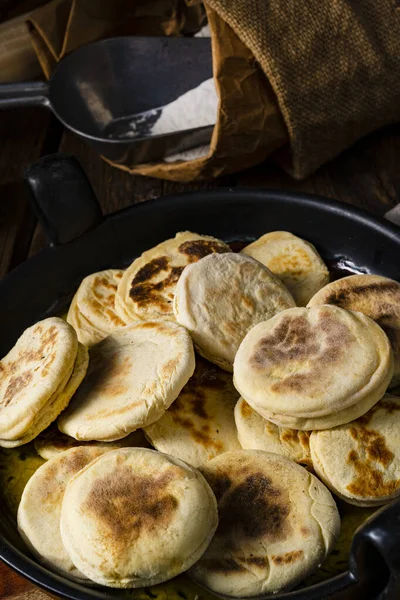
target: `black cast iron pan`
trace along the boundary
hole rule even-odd
[[[97,270],[126,265],[143,251],[185,229],[213,235],[229,242],[235,240],[250,240],[272,230],[288,230],[314,243],[326,260],[341,260],[362,270],[387,276],[400,281],[400,229],[354,208],[324,198],[296,193],[256,190],[208,190],[146,202],[104,217],[84,173],[74,159],[59,154],[42,159],[27,169],[25,177],[31,191],[35,210],[49,238],[50,246],[16,269],[0,283],[0,356],[5,354],[25,328],[40,319],[64,309],[83,277]],[[320,584],[278,596],[284,600],[366,600],[370,599],[395,600],[400,598],[400,501],[396,501],[379,511],[356,532],[353,541],[348,571]],[[50,592],[72,600],[101,600],[134,598],[136,593],[102,588],[92,589],[57,576],[39,565],[24,551],[13,520],[3,507],[0,511],[0,558],[10,566]]]

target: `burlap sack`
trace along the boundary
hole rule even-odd
[[[290,138],[290,153],[282,153],[281,158],[283,164],[295,178],[305,177],[361,137],[380,127],[398,121],[400,116],[400,0],[308,0],[304,1],[264,0],[207,0],[208,4],[231,26],[241,40],[251,51],[262,67],[276,95]]]
[[[272,153],[295,178],[304,177],[362,136],[381,126],[398,120],[400,112],[400,8],[397,0],[342,0],[295,2],[276,0],[207,0],[207,11],[212,34],[214,76],[220,100],[219,113],[208,156],[191,162],[165,163],[120,168],[136,173],[180,181],[209,178],[243,169],[262,161]],[[81,44],[105,37],[124,34],[182,35],[196,32],[204,22],[204,10],[199,0],[112,0],[54,0],[30,15],[28,21],[31,38],[45,74],[49,76],[57,61]]]

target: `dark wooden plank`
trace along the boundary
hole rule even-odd
[[[292,179],[282,170],[270,161],[237,175],[237,185],[249,187],[256,186],[307,192],[318,194],[344,202],[350,203],[378,215],[382,215],[400,201],[400,171],[399,167],[400,145],[400,124],[379,131],[365,138],[343,153],[333,161],[322,167],[313,175],[302,181],[296,181]]]
[[[19,16],[29,12],[47,3],[49,0],[0,0],[0,22],[8,20]]]
[[[26,258],[36,222],[29,205],[28,196],[22,180],[24,170],[27,165],[38,158],[44,153],[53,151],[58,147],[60,128],[55,122],[53,117],[46,111],[35,109],[17,109],[0,112],[0,137],[1,141],[0,154],[0,278]]]
[[[3,600],[49,600],[50,596],[46,594],[38,588],[34,586],[24,578],[18,575],[2,563],[0,563],[0,598]]]
[[[162,181],[152,178],[133,176],[122,170],[112,167],[107,163],[83,141],[70,132],[65,132],[60,147],[60,151],[72,154],[80,161],[91,182],[98,199],[105,214],[112,212],[138,202],[157,197],[162,194]]]

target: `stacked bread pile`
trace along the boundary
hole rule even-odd
[[[66,407],[85,375],[88,367],[88,352],[85,346],[79,343],[76,332],[70,325],[60,318],[49,318],[34,325],[26,330],[8,354],[0,361],[0,446],[10,448],[28,443],[51,424]]]
[[[341,523],[332,492],[349,503],[379,506],[400,494],[400,464],[397,440],[400,434],[400,398],[385,393],[400,377],[400,284],[376,275],[355,275],[330,283],[328,269],[312,245],[287,232],[271,232],[235,254],[223,241],[185,231],[145,252],[124,271],[108,270],[86,277],[72,301],[67,320],[75,329],[80,343],[90,347],[90,361],[85,378],[62,406],[53,397],[66,382],[57,371],[41,396],[34,363],[32,380],[22,379],[13,399],[17,407],[40,406],[30,426],[33,435],[17,439],[30,441],[54,419],[58,421],[34,440],[38,452],[48,460],[31,478],[22,497],[18,517],[19,529],[31,552],[50,569],[78,580],[114,587],[140,587],[162,582],[184,571],[212,591],[234,597],[248,597],[291,589],[321,564],[336,541]],[[74,364],[65,351],[76,337],[64,322],[67,342],[57,346],[55,364]],[[7,367],[27,332],[1,364],[9,387],[14,367]],[[38,372],[47,374],[50,353],[43,347]],[[0,414],[8,408],[3,392]],[[10,418],[7,435],[16,435]],[[45,422],[39,415],[40,410],[50,413]]]

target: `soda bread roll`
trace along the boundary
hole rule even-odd
[[[357,420],[326,431],[316,431],[311,434],[310,441],[311,456],[316,473],[331,491],[347,502],[359,506],[378,506],[386,503],[400,495],[400,398],[387,394],[369,411]]]
[[[196,467],[203,464],[215,456],[230,450],[240,449],[240,445],[238,440],[233,411],[239,395],[233,385],[231,374],[196,356],[196,367],[194,373],[177,398],[161,418],[154,423],[144,428],[145,434],[153,446],[158,450],[179,458]]]
[[[243,248],[242,252],[254,258],[263,264],[282,281],[292,295],[298,306],[305,306],[313,295],[317,293],[320,289],[329,283],[329,272],[324,262],[313,245],[289,232],[283,231],[275,231],[264,235],[254,242]]]
[[[394,356],[394,373],[392,383],[393,388],[400,383],[400,283],[388,278],[376,275],[354,275],[337,280],[326,286],[310,299],[308,306],[316,306],[320,304],[333,304],[349,310],[358,311],[366,315],[378,323],[386,332],[392,345]]]
[[[125,321],[120,319],[115,310],[115,297],[118,284],[123,274],[122,270],[110,269],[91,274],[83,279],[71,303],[67,317],[67,322],[73,326],[81,343],[89,347],[101,341],[115,330],[125,325]]]
[[[340,531],[340,518],[334,501],[328,489],[314,476],[302,467],[283,457],[267,452],[252,450],[240,450],[226,453],[213,459],[201,469],[214,492],[218,503],[219,525],[213,540],[202,557],[188,573],[193,579],[213,592],[239,598],[244,598],[291,589],[320,565],[334,545]]]
[[[61,391],[56,392],[49,400],[43,409],[38,413],[29,430],[25,435],[20,438],[13,440],[0,440],[0,446],[7,448],[13,448],[27,443],[33,440],[51,424],[55,421],[60,414],[68,405],[72,397],[85,377],[88,368],[89,360],[88,349],[78,342],[78,351],[72,374],[64,385],[64,382],[61,387]]]
[[[232,371],[234,357],[243,338],[253,326],[288,308],[295,306],[292,296],[282,283],[265,267],[255,260],[242,254],[229,253],[210,255],[187,267],[182,274],[177,284],[174,303],[174,312],[177,322],[187,328],[199,353],[207,359],[228,371]]]
[[[172,321],[158,321],[137,322],[119,329],[91,349],[89,370],[85,379],[68,407],[58,419],[58,428],[64,433],[78,440],[114,441],[125,437],[132,432],[159,419],[176,398],[194,371],[195,363],[192,341],[186,330]]]
[[[18,511],[18,529],[21,536],[32,553],[43,565],[60,574],[81,580],[86,580],[85,576],[77,569],[67,553],[61,540],[60,525],[61,510],[64,493],[69,479],[84,467],[105,452],[114,449],[110,444],[108,450],[104,448],[82,447],[74,448],[61,453],[44,464],[32,475],[23,492]]]
[[[69,481],[62,506],[61,523],[61,534],[64,545],[77,568],[96,583],[118,588],[133,588],[154,585],[172,578],[191,567],[201,556],[212,539],[218,522],[217,509],[215,497],[201,473],[178,459],[148,449],[124,448],[106,454],[90,464]]]
[[[373,321],[362,314],[327,305],[308,308],[294,308],[281,313],[269,320],[255,326],[244,338],[236,355],[234,367],[234,383],[243,398],[261,415],[279,425],[302,429],[316,428],[317,419],[327,418],[323,426],[333,426],[343,422],[342,417],[353,419],[352,410],[359,406],[365,412],[382,397],[391,379],[393,371],[393,356],[389,341],[383,330]],[[283,422],[279,415],[286,417],[288,422]]]
[[[119,284],[115,302],[115,308],[121,319],[128,323],[138,319],[146,320],[162,318],[173,319],[172,303],[177,282],[184,268],[188,265],[211,253],[231,252],[229,246],[214,237],[187,232],[178,232],[174,238],[167,240],[148,250],[135,260],[125,272]]]
[[[54,317],[38,322],[23,333],[9,353],[0,362],[0,447],[15,447],[29,442],[54,421],[67,404],[83,378],[88,366],[88,357],[87,350],[79,344],[74,329],[62,319]]]

